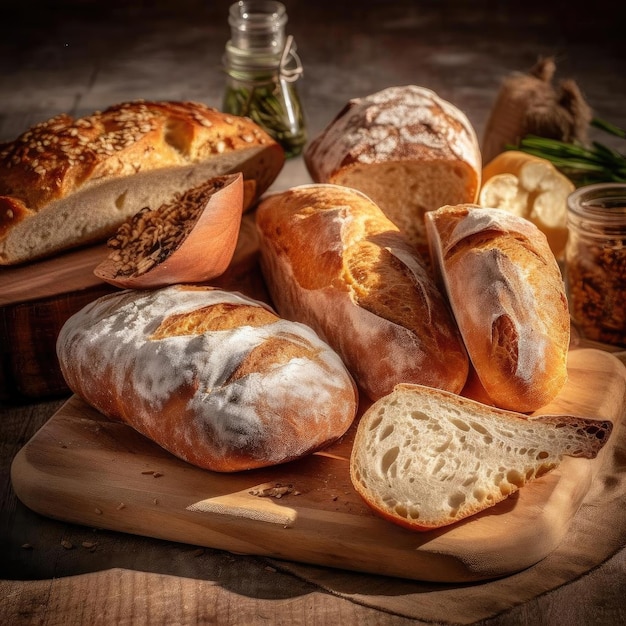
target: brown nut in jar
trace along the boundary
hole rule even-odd
[[[618,346],[626,346],[626,184],[605,183],[581,187],[568,197],[568,221],[569,235],[566,250],[566,279],[571,316],[575,325],[584,337],[588,339]]]

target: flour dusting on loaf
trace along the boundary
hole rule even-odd
[[[422,251],[427,251],[423,220],[424,213],[444,205],[476,201],[480,185],[481,155],[475,131],[467,116],[453,104],[445,100],[429,89],[413,85],[388,88],[365,97],[352,99],[309,145],[304,154],[305,162],[314,182],[345,185],[362,191],[371,197],[412,243]]]
[[[353,421],[356,410],[355,386],[338,356],[306,326],[280,319],[261,304],[240,294],[207,288],[175,286],[153,291],[126,291],[106,296],[85,307],[65,324],[58,338],[59,363],[70,388],[108,417],[123,420],[176,455],[196,465],[219,471],[232,471],[275,464],[300,457],[340,437]]]
[[[398,229],[369,198],[356,190],[334,185],[313,184],[300,186],[265,198],[257,209],[257,224],[260,235],[261,265],[273,302],[282,316],[309,325],[340,354],[359,386],[370,398],[375,399],[389,393],[398,382],[414,382],[459,392],[465,383],[468,369],[467,355],[445,300],[414,250]]]
[[[430,89],[409,85],[388,88],[368,96],[351,100],[324,132],[328,135],[320,135],[307,151],[309,160],[315,158],[315,164],[310,164],[319,181],[331,181],[337,169],[352,162],[375,163],[385,160],[402,159],[409,157],[413,153],[434,151],[438,157],[441,150],[446,151],[450,155],[477,168],[481,166],[481,159],[476,150],[474,129],[465,115],[449,102],[441,98]]]
[[[444,207],[428,214],[426,221],[434,262],[447,294],[474,368],[486,392],[496,405],[508,409],[525,412],[536,410],[553,399],[565,383],[567,376],[566,362],[569,343],[569,312],[561,273],[544,234],[531,222],[502,210],[479,207],[475,205],[461,205],[454,207]]]

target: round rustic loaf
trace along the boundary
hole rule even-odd
[[[481,156],[476,134],[466,115],[454,105],[427,88],[410,85],[388,88],[363,98],[352,98],[344,108],[307,147],[303,157],[314,182],[341,184],[367,193],[420,251],[428,254],[423,219],[424,213],[444,205],[476,201],[481,179]]]
[[[339,357],[307,326],[280,319],[269,307],[242,295],[208,287],[178,285],[152,291],[123,291],[97,299],[70,318],[60,331],[57,346],[60,367],[70,389],[106,416],[126,423],[181,459],[210,470],[229,472],[278,464],[301,457],[338,439],[348,428],[356,415],[357,397],[355,385]]]

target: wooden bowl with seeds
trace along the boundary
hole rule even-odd
[[[94,270],[95,275],[110,284],[123,288],[155,288],[178,283],[198,283],[207,281],[225,272],[232,258],[237,243],[244,205],[244,187],[241,173],[212,178],[168,199],[159,207],[145,207],[122,224],[107,243],[110,253]]]

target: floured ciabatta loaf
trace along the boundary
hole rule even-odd
[[[299,186],[264,198],[258,206],[256,218],[260,235],[261,267],[273,301],[281,316],[310,325],[339,353],[361,389],[373,400],[390,392],[398,382],[413,382],[460,392],[468,374],[468,359],[454,321],[442,294],[425,268],[420,257],[397,228],[370,199],[360,192],[346,187],[316,184]]]
[[[356,490],[373,510],[396,524],[415,530],[423,531],[448,525],[495,505],[525,485],[559,466],[564,456],[594,458],[609,438],[613,427],[610,421],[558,415],[529,418],[435,389],[411,385],[399,385],[391,394],[375,403],[365,412],[359,423],[350,461],[351,479]]]
[[[283,150],[266,132],[249,119],[225,114],[201,104],[189,102],[151,102],[137,101],[117,105],[77,120],[64,114],[35,126],[10,143],[0,145],[0,265],[11,265],[45,257],[69,248],[106,239],[128,218],[146,206],[158,206],[171,197],[216,176],[242,172],[247,193],[246,206],[251,206],[272,183],[282,168],[285,159]]]
[[[555,397],[567,380],[566,366],[570,329],[569,311],[562,276],[555,258],[543,233],[529,221],[503,210],[484,208],[474,205],[445,206],[428,214],[426,220],[435,271],[442,281],[471,361],[482,386],[496,406],[522,412],[536,411]]]
[[[280,319],[267,306],[243,296],[208,287],[174,286],[159,290],[118,292],[98,299],[71,317],[61,329],[56,347],[62,372],[71,390],[109,418],[125,422],[178,457],[200,467],[223,473],[272,465],[298,458],[334,441],[346,431],[355,417],[357,402],[355,385],[339,357],[306,326]]]
[[[476,134],[466,115],[455,106],[427,88],[410,85],[388,88],[363,98],[353,99],[306,148],[304,159],[314,182],[332,183],[353,187],[366,193],[422,252],[428,252],[424,231],[423,214],[444,205],[475,202],[479,191],[482,163]]]

